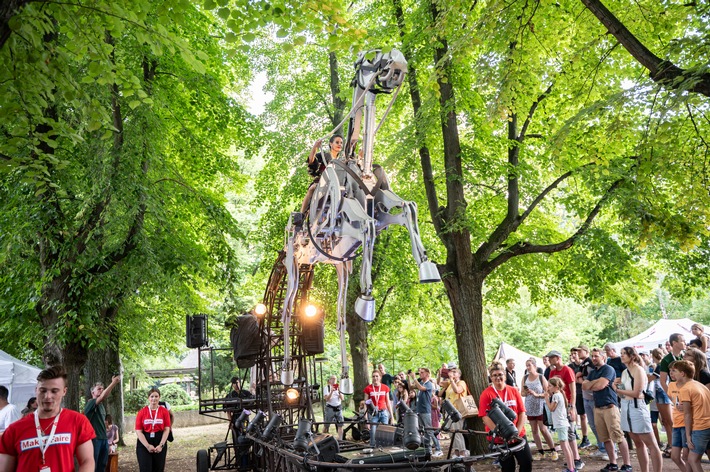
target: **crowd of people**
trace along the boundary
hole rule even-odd
[[[578,451],[591,447],[590,434],[596,438],[597,450],[589,455],[609,462],[600,472],[632,472],[630,449],[636,448],[640,472],[661,472],[664,457],[671,458],[683,472],[700,472],[702,455],[710,452],[710,374],[707,357],[708,339],[700,324],[691,329],[696,338],[686,345],[683,334],[673,333],[664,347],[638,352],[628,345],[619,349],[612,342],[593,350],[583,344],[570,349],[567,363],[560,351],[552,350],[544,358],[541,367],[533,357],[526,361],[522,383],[518,385],[514,359],[493,362],[489,368],[489,386],[479,398],[479,413],[488,429],[493,430],[496,424],[486,415],[492,399],[497,397],[518,414],[516,426],[522,436],[528,422],[536,452],[534,456],[528,446],[499,464],[504,471],[530,471],[534,460],[565,460],[564,472],[574,472],[586,467]],[[445,364],[433,374],[428,368],[419,368],[417,377],[412,370],[391,375],[381,363],[372,373],[372,382],[364,389],[365,397],[358,411],[369,420],[371,445],[375,446],[378,424],[401,424],[401,403],[418,414],[420,426],[424,427],[423,446],[434,458],[443,455],[437,431],[441,417],[441,403],[445,398],[453,402],[470,392],[456,365]],[[325,423],[336,423],[341,438],[343,421],[341,407],[344,398],[332,376],[326,388]],[[451,446],[452,457],[468,455],[463,435],[454,433]],[[659,418],[667,436],[666,444],[661,443],[658,424]],[[463,420],[451,426],[451,430],[463,429]]]

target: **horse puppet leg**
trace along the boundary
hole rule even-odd
[[[346,336],[346,300],[349,275],[351,268],[351,262],[347,261],[335,265],[338,278],[337,322],[337,328],[340,340],[340,347],[341,363],[342,369],[340,383],[340,391],[344,394],[348,395],[353,393],[353,383],[349,376],[349,366],[347,357]]]
[[[281,381],[283,385],[292,385],[294,380],[294,374],[291,368],[290,335],[290,325],[295,298],[297,293],[299,276],[298,263],[295,252],[295,247],[296,229],[291,217],[286,228],[286,255],[284,259],[284,264],[287,271],[287,288],[282,313],[284,356],[281,372]]]
[[[405,226],[410,236],[412,254],[418,266],[420,283],[426,283],[439,282],[441,279],[436,265],[428,259],[422,242],[419,233],[418,223],[417,206],[415,202],[403,200],[393,192],[389,190],[380,190],[376,195],[377,206],[380,211],[376,212],[376,216],[381,230],[392,224],[399,224]],[[402,210],[398,215],[393,215],[389,213],[392,208],[399,208]]]
[[[343,198],[341,211],[342,221],[341,235],[350,237],[359,240],[362,247],[362,257],[360,279],[360,294],[355,301],[354,306],[356,313],[364,320],[369,322],[375,319],[375,302],[372,296],[372,284],[371,273],[373,252],[376,233],[375,221],[363,208],[359,201],[353,198]]]

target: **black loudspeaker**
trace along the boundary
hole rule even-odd
[[[199,348],[207,345],[207,315],[193,315],[195,316],[186,315],[186,344],[188,348]]]
[[[302,347],[306,354],[311,355],[321,354],[324,353],[324,320],[322,316],[320,317],[314,317],[314,319],[307,319],[302,322],[301,329],[302,327],[301,339]]]

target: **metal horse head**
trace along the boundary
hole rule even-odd
[[[298,271],[301,264],[311,265],[318,262],[333,264],[337,269],[339,286],[337,312],[340,341],[342,369],[340,388],[343,393],[352,393],[345,341],[345,311],[347,286],[352,260],[359,255],[355,252],[361,248],[360,294],[355,302],[355,310],[363,320],[372,321],[375,316],[375,301],[372,295],[371,269],[374,244],[377,234],[392,224],[404,225],[409,233],[413,257],[419,268],[420,283],[441,281],[436,266],[428,259],[419,234],[416,203],[402,199],[390,190],[385,171],[379,166],[373,165],[372,155],[375,135],[378,129],[375,125],[375,104],[377,95],[399,91],[407,71],[407,62],[400,52],[394,49],[386,53],[376,50],[360,54],[355,64],[356,73],[351,85],[354,87],[353,106],[347,118],[349,122],[345,151],[341,157],[328,163],[311,198],[308,214],[293,213],[286,228],[286,257],[284,263],[288,272],[288,284],[282,317],[284,328],[284,359],[281,376],[282,384],[289,385],[293,383],[289,345],[289,327],[298,283]],[[362,127],[362,149],[357,152]]]

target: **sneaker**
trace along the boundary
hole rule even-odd
[[[590,454],[590,457],[597,459],[600,459],[604,461],[609,461],[609,457],[607,453],[597,450]]]
[[[574,462],[575,470],[578,471],[582,470],[585,466],[585,464],[581,459],[579,460],[575,460]]]
[[[591,446],[591,443],[587,437],[584,437],[581,442],[578,446],[579,449],[583,449],[588,448]]]
[[[552,461],[556,461],[559,460],[559,453],[558,455],[557,451],[553,451],[552,453],[551,451],[550,457]]]
[[[600,472],[618,472],[619,469],[617,464],[608,463],[604,468],[600,469]]]
[[[544,459],[544,455],[542,452],[538,452],[534,454],[533,459],[534,461],[538,461]]]
[[[500,462],[500,460],[499,459],[495,459],[492,464],[492,465],[497,467],[501,467]]]
[[[436,450],[432,455],[432,457],[439,457],[443,456],[443,452],[440,450]]]
[[[620,471],[627,472],[632,472],[632,466],[627,464],[625,464],[621,466]]]

